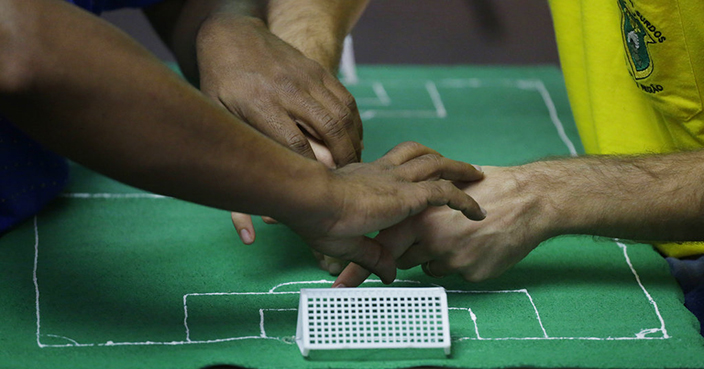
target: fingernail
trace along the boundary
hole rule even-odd
[[[345,284],[340,283],[338,284],[333,284],[332,288],[345,288],[348,286],[343,285]]]
[[[483,171],[482,167],[477,165],[472,165],[474,166],[477,171],[478,169],[478,171],[483,173]]]
[[[328,265],[328,270],[331,275],[338,275],[342,272],[343,268],[341,264],[337,262],[332,262],[332,263]]]
[[[480,206],[480,210],[485,217],[486,217],[487,213],[486,209],[484,209],[484,208]]]
[[[328,263],[324,260],[320,260],[319,263],[319,268],[325,271],[329,271]]]
[[[251,244],[253,241],[252,237],[250,232],[245,228],[240,231],[240,236],[242,241],[246,244]]]

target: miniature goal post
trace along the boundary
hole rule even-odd
[[[405,348],[443,348],[446,355],[450,355],[451,343],[446,292],[443,287],[421,288],[402,288],[382,287],[380,288],[347,288],[301,289],[299,303],[296,341],[303,356],[308,357],[310,350]]]

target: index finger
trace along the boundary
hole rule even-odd
[[[470,164],[446,158],[438,154],[425,154],[414,158],[394,168],[395,172],[408,181],[414,182],[443,179],[452,181],[467,182],[476,181],[483,178],[483,173],[480,167]]]
[[[428,154],[441,155],[436,151],[419,143],[411,141],[407,141],[397,145],[390,150],[380,158],[374,161],[375,163],[383,165],[396,166],[400,165],[417,157]]]
[[[461,211],[467,218],[478,221],[483,220],[488,213],[470,196],[450,182],[446,181],[424,181],[416,184],[424,188],[426,192],[427,206],[442,206],[446,205],[455,210]],[[416,214],[426,208],[422,208],[413,214]]]
[[[371,273],[362,267],[355,263],[350,263],[339,275],[334,282],[332,286],[334,288],[352,287],[356,287],[363,283],[371,274]]]
[[[355,239],[357,243],[353,249],[355,253],[344,259],[348,259],[352,262],[350,265],[354,264],[358,265],[362,268],[370,271],[380,277],[383,283],[387,284],[391,283],[395,280],[396,272],[396,266],[392,254],[385,249],[378,241],[365,236],[362,236]]]

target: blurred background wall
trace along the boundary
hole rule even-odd
[[[372,0],[353,33],[355,56],[359,64],[518,64],[558,64],[558,58],[547,0]],[[105,13],[104,18],[125,30],[164,60],[174,60],[161,42],[139,10],[128,9]]]

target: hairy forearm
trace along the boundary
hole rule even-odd
[[[551,234],[586,234],[649,241],[704,241],[704,150],[673,154],[635,156],[625,157],[599,156],[538,162],[519,167],[516,173],[520,189],[541,198],[543,212],[548,215],[552,225]]]
[[[354,26],[367,5],[368,0],[270,0],[267,13],[267,19],[270,31],[296,48],[309,58],[315,60],[335,75],[338,66],[344,39]]]
[[[220,208],[274,216],[283,221],[302,211],[317,211],[324,206],[312,194],[326,193],[327,170],[320,164],[300,156],[266,138],[213,103],[170,71],[158,60],[125,35],[101,20],[62,2],[47,0],[6,0],[1,3],[3,13],[14,20],[15,24],[0,30],[0,50],[15,50],[11,56],[0,56],[0,66],[13,65],[12,60],[31,61],[31,70],[13,72],[22,78],[0,77],[0,110],[22,129],[45,145],[74,160],[122,181],[145,189]]]

